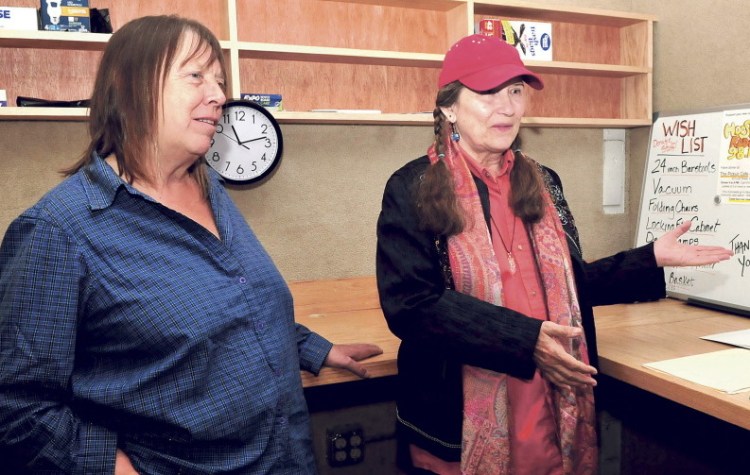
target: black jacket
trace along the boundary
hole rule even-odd
[[[378,236],[376,270],[381,305],[391,331],[402,340],[398,356],[398,384],[397,403],[400,438],[404,441],[415,443],[443,459],[456,461],[460,458],[462,411],[463,404],[461,366],[468,364],[523,378],[530,378],[535,370],[533,353],[542,321],[477,299],[453,290],[447,256],[445,236],[433,236],[419,229],[415,206],[414,189],[430,161],[424,156],[407,164],[392,175],[386,186],[377,227]],[[651,244],[590,263],[583,260],[575,226],[563,194],[559,176],[551,170],[544,167],[545,179],[568,237],[583,322],[592,364],[597,365],[595,333],[592,306],[659,299],[665,295],[664,270],[657,268]],[[486,219],[489,220],[489,195],[486,184],[475,178]]]

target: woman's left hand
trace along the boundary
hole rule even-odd
[[[657,265],[661,267],[668,266],[698,266],[711,264],[729,259],[733,254],[732,250],[717,246],[688,245],[679,241],[679,238],[690,229],[692,222],[688,221],[676,227],[656,240],[654,244],[654,254],[656,259]]]
[[[367,369],[359,361],[384,353],[382,349],[376,345],[361,343],[343,344],[334,345],[327,356],[324,362],[324,366],[345,369],[362,378],[368,378]]]

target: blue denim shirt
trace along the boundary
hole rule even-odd
[[[292,297],[283,278],[220,183],[218,175],[210,169],[210,201],[221,239],[186,217],[159,204],[123,181],[101,158],[58,185],[10,225],[0,248],[0,459],[15,461],[31,473],[113,474],[116,447],[125,451],[140,474],[186,474],[315,474],[308,416],[299,373],[300,367],[317,374],[332,344],[294,322]]]

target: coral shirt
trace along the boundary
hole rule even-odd
[[[504,306],[528,316],[544,320],[548,319],[543,290],[528,233],[521,220],[513,214],[508,199],[511,188],[510,175],[514,160],[506,160],[496,176],[468,156],[466,161],[472,173],[486,184],[489,190],[492,243],[501,272]],[[511,474],[516,475],[562,475],[562,461],[551,403],[548,383],[537,370],[530,381],[509,376],[507,385],[510,411]],[[414,466],[442,475],[460,475],[460,464],[456,462],[447,462],[412,444],[410,451]]]
[[[511,189],[510,172],[514,164],[512,159],[506,160],[496,176],[467,156],[467,163],[472,173],[486,184],[489,190],[492,244],[501,270],[504,306],[528,316],[544,320],[548,319],[544,295],[528,232],[520,219],[512,213],[508,200]],[[507,385],[510,410],[511,473],[515,475],[533,475],[562,474],[562,462],[550,398],[549,383],[543,379],[537,369],[532,380],[524,380],[509,376]]]

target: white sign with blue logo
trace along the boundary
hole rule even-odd
[[[553,44],[552,39],[552,27],[551,23],[537,22],[511,21],[512,27],[518,38],[519,43],[517,48],[523,60],[553,61],[552,48]]]
[[[11,30],[38,30],[38,25],[36,9],[34,8],[10,7],[0,6],[0,29]]]

